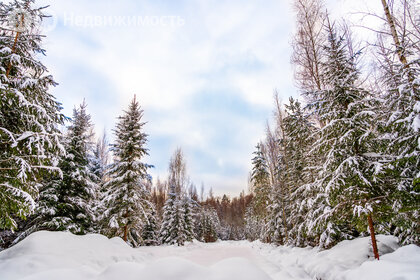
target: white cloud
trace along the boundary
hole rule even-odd
[[[284,98],[295,94],[292,79],[293,75],[289,60],[291,49],[289,44],[294,22],[290,1],[245,1],[241,0],[225,1],[188,1],[188,5],[180,7],[173,1],[81,1],[60,1],[42,0],[40,4],[50,4],[62,23],[64,14],[79,16],[116,16],[120,15],[155,16],[175,15],[185,19],[185,25],[172,27],[155,26],[131,27],[105,27],[83,28],[73,26],[59,27],[48,34],[45,47],[48,53],[47,64],[60,85],[54,92],[63,103],[67,113],[85,97],[99,132],[105,126],[109,131],[114,125],[115,121],[135,93],[145,111],[145,117],[148,122],[146,129],[152,139],[160,137],[170,140],[157,150],[151,150],[150,160],[159,165],[152,174],[164,176],[171,151],[178,146],[184,147],[189,158],[192,172],[191,176],[198,185],[202,181],[216,191],[238,192],[246,187],[251,154],[257,141],[261,139],[264,132],[265,118],[271,117],[272,90],[277,88]],[[199,98],[205,90],[227,92],[238,96],[242,101],[265,111],[266,115],[253,116],[238,112],[209,111],[204,108],[191,108],[190,100]],[[211,142],[223,132],[216,126],[223,118],[232,125],[224,144]],[[201,158],[196,151],[203,151],[209,159],[213,159],[216,167],[211,170],[204,170],[199,166]],[[232,168],[242,174],[228,175],[218,173],[220,168]]]

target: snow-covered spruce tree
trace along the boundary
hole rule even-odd
[[[184,209],[185,230],[186,240],[187,241],[192,241],[195,237],[194,226],[195,228],[195,203],[189,195],[186,195],[182,198],[181,203]]]
[[[201,210],[199,224],[199,231],[198,238],[199,240],[207,243],[214,242],[218,240],[218,230],[220,226],[220,222],[217,213],[215,209],[211,207],[203,207]]]
[[[169,191],[168,198],[164,206],[164,210],[160,235],[162,244],[163,243],[183,245],[187,241],[191,241],[194,237],[195,212],[193,202],[186,189],[187,185],[186,164],[184,156],[181,149],[179,147],[175,152],[170,161],[169,168],[169,179],[168,177]]]
[[[401,244],[420,243],[420,160],[420,64],[420,32],[414,18],[416,14],[415,8],[410,1],[404,1],[396,4],[395,8],[384,5],[384,9],[387,21],[386,27],[382,30],[378,46],[379,57],[378,64],[381,71],[381,77],[384,82],[382,86],[382,96],[383,100],[381,108],[382,115],[379,120],[380,126],[383,130],[382,141],[383,152],[386,156],[382,176],[378,176],[383,185],[388,185],[389,189],[385,196],[389,203],[380,210],[387,214],[384,219],[380,220],[384,228],[385,233],[392,233],[399,237]]]
[[[37,55],[46,53],[41,46],[42,36],[38,31],[44,15],[41,9],[34,9],[30,7],[34,1],[16,1],[0,2],[0,151],[0,229],[6,229],[17,230],[17,218],[24,219],[34,211],[38,190],[42,176],[56,169],[57,158],[65,152],[60,143],[61,134],[58,128],[63,124],[65,118],[60,114],[61,106],[49,92],[49,88],[56,85],[52,77],[47,74],[47,68],[37,59]]]
[[[96,198],[93,204],[93,210],[95,214],[95,232],[99,232],[101,228],[101,224],[104,218],[103,216],[106,209],[105,208],[102,202],[104,198],[106,191],[103,186],[106,181],[108,181],[108,178],[106,174],[110,159],[109,154],[109,146],[106,134],[104,133],[101,138],[97,139],[96,144],[89,158],[91,172],[95,175],[95,182],[98,186],[95,196]]]
[[[163,213],[162,223],[160,231],[160,239],[161,243],[166,244],[176,244],[180,246],[184,244],[187,239],[186,230],[187,227],[185,221],[184,208],[181,202],[178,198],[176,193],[176,189],[174,181],[169,182],[170,187],[169,189],[168,198],[164,204]]]
[[[265,232],[261,233],[265,241],[272,243],[282,245],[286,243],[286,235],[287,229],[285,226],[286,223],[285,206],[283,194],[280,188],[273,186],[270,198],[271,202],[268,207],[268,216],[266,225],[264,226]]]
[[[287,137],[284,143],[286,156],[288,160],[285,172],[285,183],[288,187],[289,193],[289,202],[287,206],[287,223],[290,227],[289,234],[289,243],[298,246],[304,246],[309,245],[306,239],[308,238],[306,224],[306,216],[311,207],[308,204],[312,197],[308,192],[308,184],[312,183],[314,178],[313,170],[312,166],[314,162],[310,153],[310,150],[315,139],[316,128],[310,120],[310,116],[306,114],[298,101],[290,97],[289,104],[285,106],[287,111],[287,115],[284,120],[284,129]]]
[[[245,216],[247,238],[251,240],[260,239],[264,240],[265,238],[263,230],[268,218],[268,206],[270,203],[270,193],[271,189],[270,182],[270,173],[269,175],[267,160],[265,159],[264,148],[264,143],[258,143],[252,161],[253,166],[250,179],[251,186],[251,190],[254,195],[251,203],[247,208]]]
[[[252,204],[252,203],[247,207],[244,218],[245,222],[245,238],[250,241],[259,240],[259,239],[263,240],[264,235],[264,231],[265,221],[260,219],[256,213],[254,213],[254,208]]]
[[[290,216],[291,190],[290,186],[287,183],[287,179],[289,167],[289,154],[287,150],[288,137],[285,125],[285,121],[287,114],[282,107],[277,92],[275,98],[275,119],[276,127],[273,133],[268,129],[266,143],[268,158],[272,190],[270,194],[271,196],[270,201],[272,201],[269,207],[269,214],[268,223],[265,228],[267,232],[271,237],[271,241],[278,244],[286,244],[290,243],[289,232],[291,226],[288,222],[288,217]]]
[[[105,177],[107,167],[109,164],[110,159],[109,156],[109,151],[108,146],[109,146],[106,134],[104,133],[101,138],[97,139],[97,142],[95,146],[91,157],[90,158],[90,164],[92,172],[100,179],[99,183],[105,181]]]
[[[41,188],[40,193],[39,205],[34,218],[35,226],[34,230],[41,229],[64,231],[70,231],[76,234],[85,234],[94,230],[94,223],[95,221],[93,208],[95,203],[98,186],[96,183],[98,180],[97,176],[91,172],[89,164],[89,156],[92,146],[92,127],[90,116],[86,111],[86,105],[84,102],[80,107],[74,109],[72,123],[69,127],[66,136],[65,142],[66,156],[60,160],[59,166],[62,171],[62,176],[57,176],[46,178],[46,184]]]
[[[268,166],[265,158],[264,151],[264,147],[263,143],[258,143],[256,147],[256,151],[254,153],[254,157],[252,160],[253,169],[251,175],[252,191],[254,194],[253,202],[252,202],[254,209],[254,214],[257,215],[260,219],[265,220],[267,213],[267,206],[269,203],[270,187]]]
[[[394,197],[393,212],[396,214],[391,222],[396,226],[394,233],[400,238],[400,242],[404,244],[414,243],[419,244],[420,240],[420,171],[420,84],[419,80],[420,76],[420,56],[410,64],[409,68],[399,65],[401,76],[401,84],[395,91],[391,90],[386,98],[387,102],[385,104],[389,106],[391,113],[387,122],[390,142],[387,146],[387,154],[393,155],[393,159],[389,163],[387,171],[390,177],[390,182],[394,187]],[[416,76],[417,81],[410,81],[409,74]]]
[[[270,195],[270,203],[268,207],[268,211],[267,222],[265,227],[264,240],[277,244],[284,244],[287,230],[286,226],[286,222],[283,184],[281,179],[283,172],[281,163],[282,157],[282,150],[279,129],[280,125],[277,125],[277,130],[273,132],[269,127],[267,127],[266,140],[265,144],[266,150],[265,150],[269,173],[270,175],[270,184],[271,188]],[[283,120],[282,114],[283,113],[278,106],[277,111],[276,120],[277,124]]]
[[[343,37],[338,37],[334,25],[328,24],[328,43],[325,47],[326,61],[323,65],[323,73],[326,84],[326,89],[317,92],[318,97],[312,105],[325,125],[319,132],[319,138],[314,145],[321,158],[326,158],[318,178],[321,189],[317,196],[323,200],[327,196],[327,203],[318,209],[319,213],[314,222],[321,231],[320,245],[324,247],[330,246],[343,239],[353,238],[366,229],[368,219],[377,208],[378,198],[382,193],[380,188],[373,179],[375,164],[368,155],[374,151],[374,142],[375,136],[372,130],[372,123],[375,116],[373,104],[369,93],[357,85],[359,73],[356,66],[354,57],[350,57]]]
[[[104,217],[103,232],[109,236],[120,236],[127,242],[136,247],[140,245],[141,241],[141,230],[147,218],[147,210],[152,206],[149,200],[150,192],[145,183],[150,177],[147,172],[152,166],[147,164],[142,161],[145,156],[149,154],[145,146],[147,140],[147,136],[143,131],[144,122],[142,122],[143,113],[135,96],[129,106],[128,110],[121,116],[115,130],[115,144],[110,145],[114,156],[114,163],[111,164],[107,173],[109,180],[104,185],[104,197],[103,201],[105,209]]]
[[[142,245],[149,246],[155,246],[159,244],[159,229],[157,219],[157,214],[155,210],[155,208],[152,204],[152,208],[147,211],[146,216],[147,218],[142,230]]]

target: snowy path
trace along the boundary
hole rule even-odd
[[[360,238],[350,241],[343,241],[330,250],[321,251],[309,248],[295,248],[265,244],[260,242],[236,241],[225,241],[208,244],[197,242],[189,243],[184,246],[167,246],[131,248],[119,238],[109,239],[102,235],[94,234],[78,236],[63,232],[36,232],[15,246],[0,253],[0,280],[168,280],[230,280],[234,279],[247,280],[306,280],[310,279],[339,280],[420,280],[420,247],[412,245],[399,248],[396,238],[391,236],[377,235],[381,257],[380,261],[373,260],[370,250],[370,242],[368,237]]]
[[[155,247],[143,248],[137,249],[143,252],[147,252],[152,260],[168,257],[173,257],[182,258],[202,266],[210,267],[219,263],[231,259],[238,261],[246,262],[251,266],[255,266],[254,269],[260,269],[271,279],[275,280],[279,279],[312,279],[303,269],[292,264],[285,266],[281,263],[271,260],[269,255],[264,254],[260,248],[248,242],[240,241],[226,241],[210,244],[191,244],[186,247]],[[237,273],[240,274],[243,267],[237,265]]]

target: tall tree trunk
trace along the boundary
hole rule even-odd
[[[124,227],[124,234],[123,239],[126,243],[127,241],[128,237],[127,239],[128,231],[128,226],[127,223]]]
[[[18,39],[21,33],[22,32],[17,31],[14,41],[14,43],[12,47],[11,54],[12,55],[14,54],[16,50],[17,44]],[[7,68],[6,72],[6,76],[8,79],[12,65],[12,61],[10,59],[10,61]],[[21,24],[24,25],[25,17],[25,16],[23,13],[21,17],[21,22],[16,24],[18,25],[15,27],[18,28],[20,23]],[[30,1],[26,1],[25,6],[26,9],[29,9]]]
[[[373,250],[374,256],[378,261],[379,259],[379,254],[378,252],[376,238],[374,230],[373,222],[371,214],[369,214],[368,217],[368,221],[371,238]]]
[[[400,42],[396,29],[394,19],[389,9],[389,7],[386,1],[387,0],[381,0],[388,23],[390,27],[391,33],[392,36],[396,47],[399,58],[401,62],[405,66],[407,65],[407,61],[405,56],[404,55],[403,51],[403,47]]]

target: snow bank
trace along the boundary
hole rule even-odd
[[[346,279],[379,279],[412,280],[416,280],[420,279],[420,247],[413,245],[409,245],[398,249],[394,252],[383,256],[379,262],[377,261],[364,262],[360,267],[345,272],[344,275]]]
[[[34,233],[17,245],[0,253],[0,280],[153,280],[230,280],[234,279],[249,280],[284,280],[295,279],[306,280],[310,279],[335,280],[415,280],[420,279],[420,247],[412,245],[399,248],[396,237],[377,235],[381,261],[374,260],[371,250],[370,237],[360,238],[350,241],[344,241],[329,250],[321,251],[315,248],[295,248],[284,246],[276,246],[259,242],[237,241],[225,241],[207,244],[196,242],[189,243],[182,247],[172,246],[144,247],[133,249],[119,238],[109,239],[101,235],[94,234],[83,236],[77,236],[63,232],[42,232]]]
[[[416,280],[420,279],[420,247],[414,245],[406,246],[399,248],[396,237],[381,235],[377,236],[380,261],[374,260],[371,244],[370,237],[358,238],[354,240],[341,242],[334,247],[328,250],[320,251],[315,248],[307,248],[273,247],[273,246],[254,242],[253,246],[258,247],[266,258],[278,263],[279,265],[292,272],[302,270],[306,272],[310,279],[335,280],[339,279],[352,280],[385,280],[389,279],[408,280]],[[308,279],[303,275],[293,277],[293,279]]]
[[[109,239],[101,235],[93,234],[82,236],[78,236],[63,232],[50,232],[42,231],[31,235],[15,246],[4,251],[0,252],[0,280],[7,280],[89,280],[112,280],[116,279],[131,280],[161,280],[165,279],[178,280],[229,280],[233,279],[250,280],[269,280],[270,278],[265,272],[248,259],[239,257],[229,258],[219,257],[219,261],[208,266],[198,264],[182,256],[197,250],[206,250],[207,244],[192,243],[185,247],[166,246],[134,249],[130,247],[119,238]],[[172,254],[177,251],[180,256],[172,257],[163,257]],[[160,252],[153,255],[153,251]]]
[[[29,277],[24,279],[91,279],[96,272],[113,263],[126,261],[130,262],[142,262],[146,256],[142,253],[135,251],[125,243],[122,239],[118,238],[109,239],[102,235],[96,234],[91,234],[83,236],[79,236],[66,232],[53,232],[41,231],[30,235],[24,240],[13,247],[7,250],[0,252],[0,279],[3,280],[21,279],[27,276]]]

